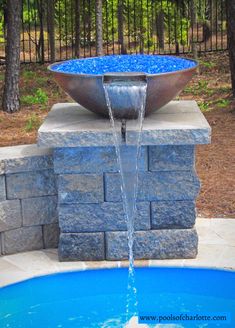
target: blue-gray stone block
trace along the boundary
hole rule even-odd
[[[12,147],[0,147],[0,168],[2,163],[4,167],[4,172],[7,174],[12,173],[25,172],[29,171],[50,169],[53,168],[53,161],[52,150],[47,148],[39,148],[34,144],[30,145],[21,145]]]
[[[57,196],[45,196],[43,197],[39,197],[23,199],[22,202],[23,224],[25,226],[40,225],[53,223],[58,221],[57,208]]]
[[[181,228],[179,229],[186,228],[190,228],[194,226],[196,218],[195,202],[191,201],[161,201],[157,202],[151,202],[151,225],[152,229],[164,229]]]
[[[34,226],[32,227],[24,227],[12,230],[7,231],[2,233],[3,243],[3,254],[7,255],[8,254],[13,254],[19,252],[29,251],[34,250],[41,249],[43,248],[42,227],[40,226]]]
[[[187,170],[191,170],[194,166],[194,146],[190,145],[181,146],[175,145],[168,145],[164,146],[149,146],[149,171],[170,171]]]
[[[8,200],[0,202],[0,232],[3,231],[9,230],[21,227],[22,223],[21,207],[20,202],[19,200]]]
[[[58,191],[59,203],[96,203],[103,202],[104,200],[103,175],[93,174],[67,174],[63,175],[59,175],[58,184]]]
[[[59,228],[58,223],[53,223],[51,224],[47,224],[42,226],[43,230],[43,235],[44,247],[47,248],[58,248],[59,239],[59,235],[60,231]]]
[[[20,199],[40,196],[51,195],[55,195],[57,192],[56,181],[56,177],[54,174],[53,170],[45,170],[41,171],[29,172],[11,174],[6,176],[7,190],[7,199],[14,199],[18,198]]]
[[[114,172],[118,172],[119,170],[117,163],[117,158],[115,150],[115,147],[76,147],[74,148],[56,148],[54,152],[54,168],[55,172],[60,174],[77,173],[93,173]],[[139,164],[139,169],[143,171],[147,170],[148,161],[147,156],[147,147],[141,147],[141,154]],[[122,148],[127,158],[131,157],[135,147],[125,146]]]
[[[138,201],[149,201],[172,200],[194,200],[199,192],[200,187],[200,183],[198,178],[194,171],[160,171],[156,172],[140,172],[138,182],[138,193],[137,197]],[[116,202],[120,202],[122,200],[121,195],[121,181],[120,174],[116,173],[106,173],[105,176],[105,195],[106,201]]]
[[[126,220],[123,209],[123,203],[102,203],[100,204],[81,204],[61,205],[59,208],[59,221],[60,227],[62,232],[86,232],[127,230]],[[146,202],[137,203],[137,215],[135,219],[135,230],[146,230],[150,229],[150,204]]]
[[[0,175],[0,201],[5,200],[6,198],[6,194],[5,181],[5,177],[4,175]]]
[[[37,170],[52,169],[53,167],[53,163],[52,156],[48,156],[44,155],[46,156],[38,156],[22,158],[5,160],[5,173],[8,174],[12,173],[25,172]]]
[[[189,258],[195,258],[197,254],[198,241],[198,237],[195,229],[173,229],[169,230],[157,230],[141,231],[135,232],[134,251],[134,255],[135,259],[166,259]],[[128,259],[128,251],[127,232],[105,232],[106,248],[106,260],[121,260]]]
[[[77,261],[75,260],[84,261],[90,261],[103,260],[105,259],[104,238],[104,232],[97,232],[95,233],[61,233],[59,240],[59,249],[58,249],[60,261]]]

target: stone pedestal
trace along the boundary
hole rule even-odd
[[[113,260],[128,259],[128,254],[126,224],[123,210],[118,169],[111,127],[109,121],[90,112],[76,104],[58,104],[53,107],[46,120],[40,128],[38,136],[38,144],[42,147],[49,147],[54,149],[54,171],[58,178],[58,207],[60,232],[59,249],[59,257],[61,261],[80,260]],[[196,144],[206,144],[210,142],[210,127],[194,101],[173,101],[145,119],[142,134],[142,147],[140,159],[139,186],[137,204],[137,216],[135,220],[135,238],[134,251],[136,259],[153,259],[194,258],[197,254],[198,239],[194,225],[196,216],[195,209],[195,200],[201,187],[194,166],[195,159],[194,150]],[[127,156],[131,156],[132,144],[136,137],[131,121],[127,121],[125,135]],[[121,125],[119,137],[121,138]]]

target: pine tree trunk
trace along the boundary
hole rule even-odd
[[[44,28],[43,24],[44,18],[44,1],[42,0],[38,0],[37,2],[38,14],[40,26],[40,34],[38,44],[38,54],[39,62],[43,63],[45,62],[44,47]]]
[[[103,54],[103,38],[102,21],[102,0],[96,0],[96,52],[97,56],[102,56]]]
[[[140,54],[143,54],[144,52],[144,35],[143,20],[143,16],[142,7],[141,10],[139,17],[140,21],[139,19],[139,48]]]
[[[125,54],[127,53],[124,38],[124,21],[123,17],[124,11],[123,4],[123,0],[119,0],[118,3],[118,41],[121,46],[121,54]]]
[[[196,61],[198,58],[198,53],[197,44],[195,40],[194,41],[194,36],[196,31],[197,17],[197,13],[195,0],[190,0],[190,11],[191,29],[192,33],[191,34],[191,43],[193,56]]]
[[[75,0],[75,56],[79,58],[80,56],[80,23],[80,0]]]
[[[217,12],[218,0],[211,0],[210,5],[210,11],[212,31],[213,34],[215,34],[217,29]]]
[[[228,31],[228,46],[229,50],[230,64],[231,75],[232,87],[233,95],[235,98],[235,0],[227,0],[227,17],[228,23],[227,21]]]
[[[156,21],[156,29],[159,45],[160,48],[164,50],[164,46],[165,44],[164,40],[165,36],[164,29],[164,11],[161,9],[159,13],[157,14]]]
[[[22,0],[7,0],[7,11],[8,15],[7,28],[7,35],[6,58],[6,65],[5,80],[3,98],[3,110],[9,113],[12,113],[18,111],[20,107],[19,94],[19,85],[20,63],[20,40],[21,22]]]
[[[49,41],[50,55],[50,61],[53,62],[54,62],[56,58],[55,57],[55,4],[54,0],[49,0],[47,1],[48,7],[48,11],[47,13],[48,17],[47,21],[48,25]]]

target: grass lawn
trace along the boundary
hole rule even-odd
[[[212,145],[197,146],[197,157],[196,168],[202,183],[201,191],[197,201],[198,215],[205,217],[230,217],[235,218],[235,102],[231,97],[230,73],[229,71],[228,56],[226,52],[220,52],[216,53],[209,53],[200,57],[200,72],[185,89],[177,99],[195,99],[203,112],[212,128]],[[71,100],[55,83],[51,75],[47,70],[45,65],[28,64],[21,67],[21,78],[20,82],[21,98],[21,111],[13,114],[6,114],[0,110],[0,146],[6,146],[22,144],[36,143],[37,130],[53,104],[59,102],[71,102]],[[0,95],[2,93],[4,78],[4,67],[0,67]]]

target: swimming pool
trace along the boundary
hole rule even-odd
[[[126,320],[126,302],[128,271],[124,269],[105,269],[81,271],[62,273],[38,277],[8,286],[0,289],[0,328],[16,328],[38,328],[99,327],[124,327]],[[235,273],[231,271],[204,269],[176,268],[136,268],[136,285],[138,292],[138,310],[143,314],[175,313],[179,314],[186,313],[202,314],[225,313],[230,315],[231,323],[206,322],[202,323],[182,322],[172,325],[156,326],[160,327],[235,327]]]

